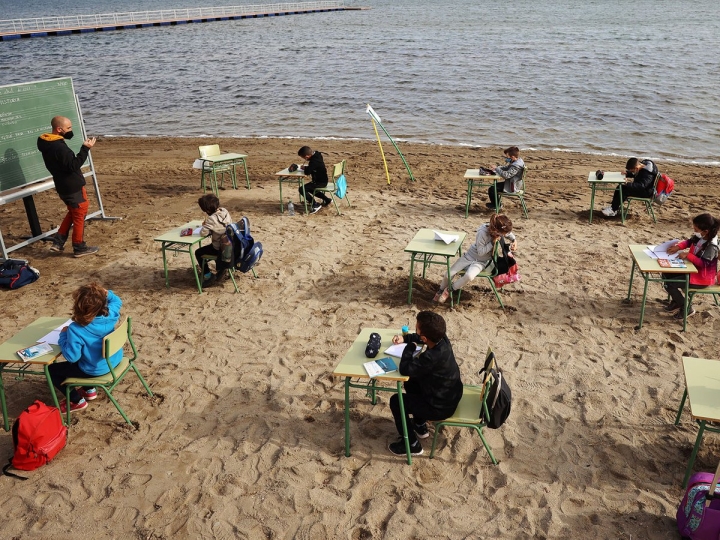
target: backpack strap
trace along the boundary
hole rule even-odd
[[[29,480],[27,479],[29,478],[20,476],[14,473],[8,472],[8,470],[12,465],[12,458],[10,458],[7,464],[3,467],[2,471],[4,475],[18,479],[23,480]]]

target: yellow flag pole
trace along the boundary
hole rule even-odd
[[[387,184],[389,185],[391,183],[387,164],[384,152],[379,134],[377,128],[375,121],[371,115],[371,119],[373,126],[378,142],[382,158],[387,179]]]

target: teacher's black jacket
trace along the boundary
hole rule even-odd
[[[443,337],[432,349],[427,349],[416,357],[412,357],[417,345],[422,343],[418,334],[408,334],[404,339],[408,344],[404,349],[399,368],[400,374],[411,377],[407,384],[418,390],[419,394],[423,396],[429,405],[451,416],[455,411],[463,393],[463,387],[460,376],[460,372],[450,343],[447,337]]]
[[[63,137],[55,134],[42,134],[37,141],[37,146],[42,155],[46,167],[53,177],[56,190],[63,201],[68,205],[76,205],[85,201],[81,189],[87,184],[80,169],[87,159],[90,148],[83,145],[77,155],[68,147]]]

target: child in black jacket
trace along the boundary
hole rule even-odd
[[[423,311],[417,314],[416,333],[405,336],[395,335],[392,340],[395,344],[407,342],[398,370],[402,374],[410,377],[404,385],[403,398],[408,436],[412,455],[420,455],[423,451],[418,438],[426,438],[430,435],[425,421],[443,420],[453,415],[462,397],[463,391],[459,368],[455,359],[452,347],[446,335],[446,324],[442,316],[430,311]],[[398,394],[393,394],[390,400],[390,406],[400,438],[397,442],[390,443],[389,449],[394,455],[406,456]],[[427,345],[426,350],[415,356],[416,348]],[[414,416],[411,422],[409,415]]]
[[[328,181],[328,176],[322,155],[319,151],[313,151],[309,146],[304,146],[298,151],[298,155],[309,163],[301,167],[304,173],[311,176],[311,181],[299,189],[300,196],[303,197],[303,189],[308,202],[312,204],[312,212],[315,213],[332,202],[323,192],[319,192],[315,195],[322,200],[322,204],[316,202],[313,193],[314,189],[327,187]]]

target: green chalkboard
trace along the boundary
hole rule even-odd
[[[50,122],[54,116],[64,116],[72,120],[75,136],[68,144],[75,153],[79,151],[83,141],[83,131],[71,77],[12,85],[0,86],[0,192],[50,178],[36,143],[39,135],[51,132]]]

